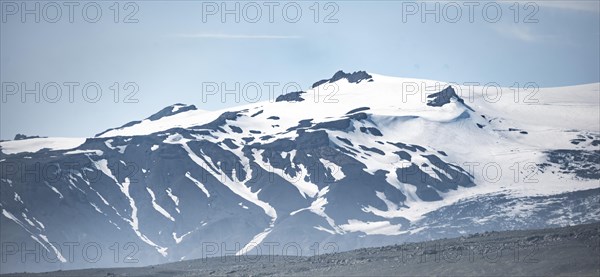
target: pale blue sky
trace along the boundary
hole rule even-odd
[[[2,1],[4,17],[0,27],[0,76],[2,82],[25,82],[30,89],[37,81],[42,86],[51,82],[98,83],[104,92],[97,103],[84,102],[80,87],[76,88],[72,104],[64,85],[62,98],[56,103],[35,102],[31,94],[23,104],[19,94],[7,96],[1,104],[0,139],[12,139],[16,133],[47,136],[91,136],[106,129],[149,116],[164,107],[178,102],[197,105],[200,109],[212,110],[239,105],[232,97],[223,103],[217,95],[202,101],[202,82],[233,83],[295,82],[306,88],[319,79],[328,78],[339,69],[350,71],[362,70],[387,75],[433,79],[456,82],[495,82],[508,86],[514,83],[534,82],[543,87],[600,82],[600,16],[598,1],[551,1],[537,2],[536,23],[523,23],[524,18],[534,9],[525,9],[526,0],[519,3],[519,22],[515,23],[512,7],[516,1],[501,2],[503,15],[497,23],[488,23],[482,15],[481,5],[475,8],[474,23],[469,22],[468,7],[459,2],[463,15],[456,24],[443,17],[436,23],[432,14],[422,23],[419,13],[402,20],[403,6],[402,1],[333,1],[337,11],[333,17],[339,23],[323,23],[323,18],[334,8],[324,9],[325,1],[320,4],[319,23],[314,23],[314,1],[298,1],[303,16],[295,23],[287,23],[280,11],[285,2],[275,7],[274,23],[269,22],[265,2],[255,2],[262,7],[263,14],[258,23],[248,23],[242,18],[238,24],[230,14],[222,24],[219,13],[202,20],[202,1],[150,1],[134,2],[139,8],[134,17],[139,23],[115,23],[110,7],[114,2],[98,1],[103,13],[98,23],[87,23],[81,15],[81,5],[75,8],[74,23],[68,22],[66,6],[62,8],[63,15],[57,23],[35,22],[31,14],[23,24],[19,15],[6,15],[7,1]],[[135,82],[138,86],[137,103],[123,103],[124,90],[117,104],[109,87],[115,83]],[[133,8],[125,9],[121,3],[120,22]],[[434,7],[435,2],[428,2],[426,7]],[[226,2],[231,8],[237,2]],[[49,18],[54,10],[48,7]]]

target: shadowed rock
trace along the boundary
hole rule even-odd
[[[276,102],[281,102],[285,101],[290,102],[301,102],[305,100],[301,96],[301,94],[307,93],[303,91],[298,91],[296,92],[292,92],[278,96],[275,101]]]
[[[469,110],[474,111],[471,107],[468,106],[460,96],[458,96],[452,86],[448,86],[448,87],[441,91],[427,96],[428,100],[427,106],[431,106],[436,107],[440,107],[451,102],[451,99],[455,99],[458,102],[462,104],[469,109]]]
[[[324,79],[314,83],[311,88],[314,88],[320,85],[327,83],[332,83],[342,79],[346,79],[351,83],[359,83],[364,80],[372,81],[372,76],[367,73],[368,72],[363,71],[359,71],[351,73],[346,73],[341,70],[333,74],[332,78],[328,79]]]

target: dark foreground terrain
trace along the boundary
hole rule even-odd
[[[354,276],[377,275],[412,276],[436,275],[443,276],[600,276],[600,223],[540,230],[492,232],[451,239],[447,239],[374,248],[365,248],[347,252],[328,254],[310,257],[280,256],[243,256],[239,257],[227,256],[193,260],[146,267],[130,268],[114,268],[62,271],[34,274],[11,274],[2,276],[185,276],[229,275],[263,276],[274,275],[297,275],[312,276],[319,275]]]

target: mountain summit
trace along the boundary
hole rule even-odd
[[[468,88],[437,81],[390,77],[366,72],[340,73],[318,82],[311,89],[284,97],[281,101],[256,103],[217,111],[204,111],[182,104],[170,106],[147,118],[105,131],[90,139],[40,138],[0,142],[0,158],[3,168],[0,180],[1,242],[39,246],[59,261],[26,264],[28,271],[37,271],[89,267],[85,261],[69,262],[66,244],[75,240],[82,245],[93,242],[106,249],[117,242],[120,248],[131,243],[138,248],[134,254],[139,266],[207,256],[209,244],[223,254],[264,254],[273,246],[277,254],[286,254],[291,245],[303,255],[313,255],[316,244],[320,253],[434,238],[453,237],[485,231],[536,228],[593,222],[600,217],[598,128],[599,98],[596,84],[539,90],[536,105],[520,101],[514,90],[503,89],[502,97],[490,102],[483,87],[474,87],[472,97],[463,97]],[[114,257],[105,254],[93,267],[115,266]],[[2,272],[23,271],[16,261],[2,268]]]
[[[334,74],[332,78],[328,79],[324,79],[314,83],[311,88],[314,88],[326,83],[332,83],[342,79],[346,79],[349,83],[359,83],[364,80],[371,81],[372,81],[372,76],[367,73],[368,72],[363,71],[359,71],[351,73],[345,73],[344,71],[340,70]]]

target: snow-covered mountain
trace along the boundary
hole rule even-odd
[[[8,261],[1,264],[2,272],[47,270],[88,267],[105,267],[143,265],[225,254],[297,254],[305,255],[496,230],[522,229],[594,222],[600,218],[600,84],[521,91],[502,87],[500,96],[494,88],[461,86],[435,81],[391,77],[363,72],[347,73],[339,71],[331,78],[319,81],[308,90],[281,95],[275,100],[216,111],[201,111],[192,105],[174,104],[145,119],[102,132],[91,138],[30,138],[1,142],[0,239]],[[23,246],[51,256],[36,263],[32,254],[22,262]],[[104,252],[96,261],[94,254],[96,248]]]

